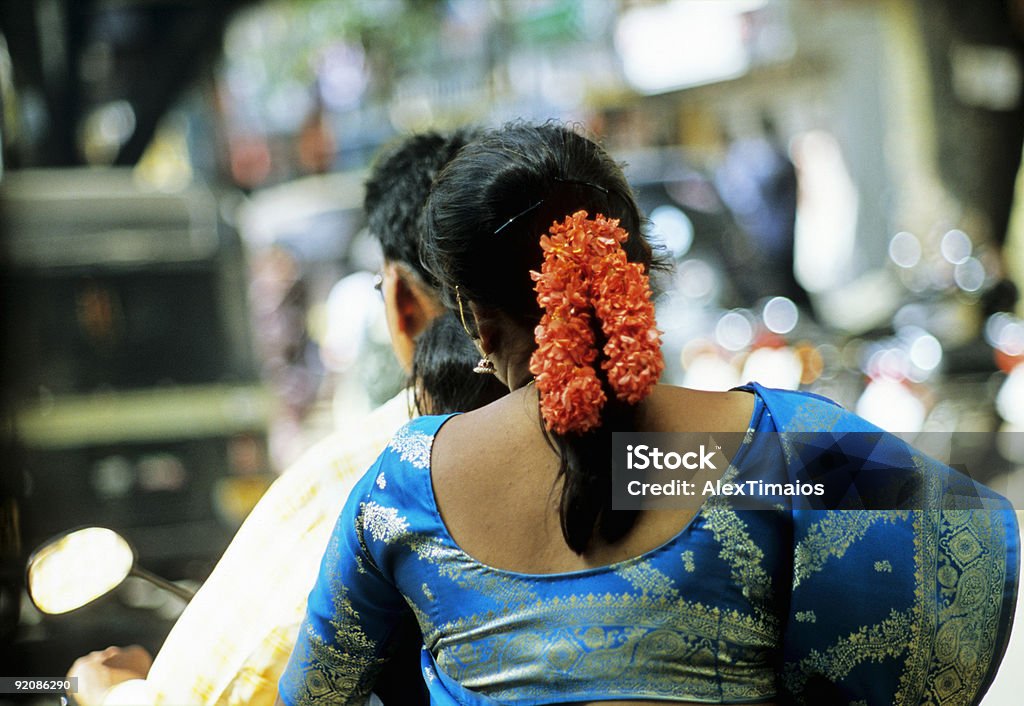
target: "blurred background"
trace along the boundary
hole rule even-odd
[[[364,229],[361,179],[379,147],[412,131],[519,119],[573,121],[593,133],[624,163],[657,240],[677,264],[657,300],[670,382],[719,390],[753,379],[770,386],[815,390],[953,460],[1005,493],[1024,482],[1024,397],[1024,315],[1018,294],[1024,275],[1024,178],[1018,178],[1024,135],[1024,0],[198,0],[7,0],[0,3],[0,217],[2,221],[2,454],[0,464],[0,663],[4,674],[57,676],[86,651],[134,641],[157,649],[182,603],[132,581],[88,609],[45,618],[24,597],[24,566],[31,549],[54,534],[86,524],[112,527],[131,539],[144,566],[177,581],[198,586],[269,482],[314,441],[393,395],[405,383],[391,355],[373,278],[380,256]]]

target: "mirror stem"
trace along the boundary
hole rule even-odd
[[[135,565],[131,570],[130,575],[136,576],[150,582],[159,587],[177,596],[187,602],[194,598],[195,592],[171,582]]]

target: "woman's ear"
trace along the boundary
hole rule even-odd
[[[495,369],[494,373],[498,380],[512,390],[527,383],[530,377],[528,370],[528,361],[534,345],[532,328],[516,322],[507,315],[496,309],[481,307],[471,304],[471,313],[476,326],[477,336],[475,340],[482,355],[487,357]]]
[[[502,339],[502,328],[498,319],[494,312],[486,308],[471,304],[471,314],[475,323],[476,337],[475,342],[482,356],[487,356],[501,351]]]

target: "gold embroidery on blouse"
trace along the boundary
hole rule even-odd
[[[997,646],[998,627],[1005,618],[1001,613],[1006,575],[1007,540],[1003,514],[985,510],[970,512],[973,520],[955,525],[947,520],[948,511],[940,514],[937,547],[938,572],[949,569],[957,573],[957,579],[951,588],[940,584],[937,601],[938,616],[921,704],[970,704],[983,682]]]
[[[304,666],[303,682],[295,700],[296,706],[324,706],[336,704],[362,704],[369,693],[382,663],[375,659],[365,660],[364,655],[338,650],[309,628],[302,649],[301,661]]]
[[[427,638],[428,635],[436,635],[436,628],[431,617],[422,607],[418,605],[416,601],[407,599],[407,603],[410,607],[424,637],[425,644],[429,645],[430,643]]]
[[[880,662],[886,659],[900,657],[912,650],[915,634],[914,609],[902,611],[892,610],[886,619],[875,625],[861,627],[851,634],[841,637],[824,651],[812,650],[797,664],[787,664],[784,678],[791,693],[801,694],[810,675],[819,674],[833,681],[839,682],[855,668],[866,661]]]
[[[895,658],[904,660],[893,705],[960,706],[972,703],[983,682],[996,649],[1005,585],[1007,540],[1003,514],[986,510],[924,511],[909,512],[913,530],[914,594],[911,608],[901,611],[893,610],[887,619],[842,637],[823,651],[813,650],[797,664],[787,664],[782,678],[791,693],[800,694],[810,675],[815,673],[840,681],[862,662]],[[927,461],[921,461],[926,502],[932,507],[940,507],[942,493],[940,469],[927,469]],[[846,548],[864,535],[856,521]],[[860,521],[859,517],[843,511],[834,517]],[[841,532],[834,528],[828,532],[841,541]]]
[[[725,496],[715,495],[707,499],[698,514],[721,547],[719,557],[731,566],[731,578],[741,587],[742,593],[754,606],[755,610],[761,612],[764,606],[772,597],[771,579],[762,564],[764,557],[763,551],[749,534],[746,523],[735,511],[729,498]],[[721,483],[733,482],[741,470],[731,462],[722,476]],[[753,430],[749,430],[743,444],[749,443],[753,438]]]
[[[850,547],[862,539],[873,526],[882,522],[894,523],[906,520],[909,515],[908,511],[844,510],[845,511],[822,512],[823,517],[809,526],[805,536],[798,542],[794,550],[793,589],[797,588],[813,574],[822,570],[830,558],[842,558]]]
[[[894,705],[901,706],[919,703],[927,676],[931,650],[929,645],[934,644],[934,628],[932,618],[937,600],[934,588],[937,577],[937,559],[939,528],[937,511],[918,511],[913,513],[913,521],[915,582],[913,611],[916,629],[894,699]],[[928,496],[928,500],[937,502],[940,493],[933,491]],[[934,488],[937,482],[937,475],[934,481],[927,479],[930,488]]]
[[[444,564],[457,556],[457,551],[442,541],[440,537],[418,533],[411,534],[404,538],[404,543],[421,559],[433,565]]]
[[[672,579],[664,573],[648,563],[635,561],[616,569],[614,573],[627,581],[645,596],[649,595],[653,597],[668,597],[676,592]]]
[[[361,536],[366,531],[374,541],[389,543],[407,534],[408,530],[408,521],[400,515],[397,509],[382,506],[373,501],[360,504],[360,509],[356,519],[356,530]]]
[[[848,413],[841,406],[824,403],[818,400],[806,400],[796,408],[788,425],[789,429],[806,430],[814,430],[813,434],[832,432]],[[778,435],[786,461],[788,466],[801,465],[799,455],[795,447],[794,440],[800,438],[800,434],[793,434],[786,431]]]
[[[764,555],[762,550],[749,534],[746,523],[729,505],[726,499],[716,496],[708,499],[701,513],[707,527],[721,547],[719,557],[730,565],[732,580],[741,587],[743,595],[759,610],[770,600],[772,593],[770,577],[762,565]]]
[[[366,635],[359,622],[359,617],[348,596],[348,589],[333,571],[329,579],[329,589],[332,600],[332,618],[329,623],[333,633],[325,639],[310,626],[306,628],[305,640],[300,640],[301,655],[299,663],[303,665],[303,681],[296,698],[296,706],[309,706],[339,703],[338,696],[344,696],[346,700],[340,703],[351,704],[363,703],[384,661],[378,657],[378,644]],[[327,556],[340,556],[340,545],[338,534],[334,533],[327,549]]]
[[[538,597],[534,590],[517,576],[490,569],[482,566],[469,557],[460,549],[444,542],[438,537],[428,535],[409,533],[402,537],[402,541],[422,560],[426,561],[436,568],[438,576],[449,579],[461,588],[487,596],[491,599],[513,608],[527,602],[535,601]]]
[[[570,684],[613,680],[617,690],[637,698],[709,699],[720,693],[729,699],[774,698],[775,676],[770,659],[779,641],[778,627],[750,614],[708,606],[676,597],[609,593],[577,595],[541,601],[496,615],[490,612],[458,618],[440,628],[445,637],[435,647],[439,667],[465,687],[485,691],[495,700],[549,697],[551,673],[571,675]],[[673,679],[651,680],[652,664],[672,664]]]
[[[388,448],[399,454],[400,460],[408,463],[413,467],[419,469],[425,469],[429,467],[432,443],[434,437],[421,431],[411,430],[408,425],[400,428],[388,443]]]

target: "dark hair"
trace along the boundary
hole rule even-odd
[[[419,255],[419,218],[435,176],[478,131],[471,129],[462,129],[447,135],[431,131],[409,136],[384,148],[375,160],[365,184],[364,207],[371,233],[380,240],[384,258],[410,266],[429,285],[436,288],[437,282],[421,263]]]
[[[494,401],[507,394],[509,390],[493,376],[472,374],[470,371],[479,358],[479,353],[464,330],[459,320],[452,312],[448,311],[434,319],[417,339],[412,366],[412,385],[416,409],[423,414],[443,414],[451,412],[471,410]]]
[[[462,147],[478,135],[478,131],[464,129],[446,135],[436,132],[427,132],[407,137],[385,148],[376,159],[365,185],[364,207],[371,233],[380,240],[385,258],[402,263],[412,268],[428,287],[437,288],[437,281],[422,265],[418,252],[421,238],[421,212],[435,177]],[[469,371],[480,356],[471,340],[450,312],[436,318],[416,339],[411,380],[416,408],[422,414],[436,414],[471,410],[489,403],[507,393],[507,389],[490,376],[473,375]]]
[[[584,208],[590,214],[617,218],[630,236],[623,246],[629,260],[651,267],[652,251],[640,229],[641,215],[622,170],[598,144],[571,129],[551,123],[538,126],[516,122],[484,135],[461,150],[436,179],[424,212],[424,233],[420,252],[426,266],[441,284],[444,301],[451,308],[456,307],[454,287],[458,286],[460,299],[498,310],[531,332],[541,316],[529,270],[540,270],[543,255],[538,241],[553,222]],[[547,434],[559,454],[561,486],[560,513],[562,532],[568,545],[579,554],[586,550],[595,532],[610,543],[622,538],[635,523],[636,513],[611,511],[611,431],[635,428],[635,408],[615,400],[599,365],[594,365],[608,397],[600,427],[584,434]],[[594,326],[599,351],[604,343],[599,326]]]

